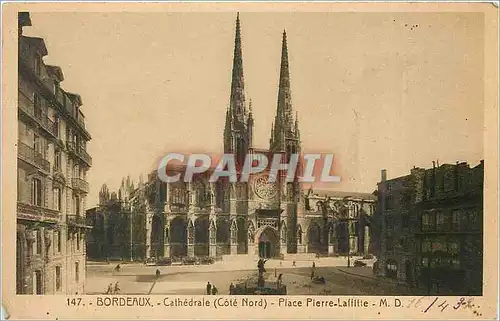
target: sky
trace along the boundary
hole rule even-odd
[[[298,112],[303,152],[335,153],[334,174],[341,176],[342,182],[326,186],[330,189],[357,192],[372,192],[380,178],[380,169],[387,169],[389,179],[408,174],[412,167],[430,167],[435,159],[441,164],[467,160],[473,167],[483,158],[484,88],[483,80],[484,62],[483,15],[479,13],[276,13],[240,12],[246,97],[251,99],[255,121],[254,147],[268,148],[271,126],[276,110],[282,31],[286,29],[288,46],[293,109]],[[97,204],[99,191],[104,182],[112,190],[117,190],[123,177],[130,175],[134,181],[157,167],[158,159],[171,151],[221,153],[223,148],[222,134],[229,98],[236,13],[226,12],[144,13],[35,12],[31,14],[32,26],[25,29],[25,35],[44,38],[49,54],[44,59],[45,63],[61,66],[65,77],[61,87],[70,92],[79,93],[83,100],[82,110],[92,139],[87,146],[94,162],[87,176],[90,186],[87,207]]]

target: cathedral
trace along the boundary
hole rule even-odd
[[[89,238],[88,251],[89,259],[120,256],[124,259],[141,259],[169,257],[218,257],[242,255],[249,257],[281,258],[302,254],[330,256],[349,253],[366,254],[374,252],[371,236],[374,228],[371,218],[376,208],[376,197],[369,193],[351,193],[308,189],[304,190],[298,181],[288,182],[278,174],[275,182],[269,182],[269,172],[252,175],[249,182],[209,181],[211,169],[204,173],[199,174],[190,182],[165,183],[160,180],[156,172],[151,173],[145,183],[141,180],[137,188],[133,187],[127,179],[117,193],[110,194],[105,187],[100,194],[100,205],[87,213],[94,221],[94,230]],[[240,19],[237,15],[230,101],[226,112],[223,139],[224,152],[235,155],[237,168],[241,168],[247,154],[281,154],[284,160],[301,152],[301,143],[298,116],[293,112],[286,32],[283,32],[278,94],[276,113],[271,132],[268,149],[256,148],[253,143],[254,116],[251,103],[246,101],[243,67]],[[167,172],[179,172],[183,168],[167,166]]]

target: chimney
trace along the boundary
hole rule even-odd
[[[386,169],[382,169],[381,172],[381,182],[383,182],[387,180],[387,171]]]

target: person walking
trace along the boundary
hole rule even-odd
[[[114,294],[119,294],[120,290],[118,280],[115,284],[114,289]]]
[[[112,294],[113,292],[113,284],[111,283],[109,283],[107,290],[105,294]]]
[[[206,294],[209,295],[211,294],[212,286],[209,281],[208,283],[207,281],[206,290]]]
[[[211,289],[212,295],[217,295],[218,291],[218,289],[214,286],[216,285],[212,285],[212,291]]]
[[[230,286],[229,287],[229,294],[231,295],[235,294],[235,287],[233,283],[231,282]]]
[[[157,269],[156,272],[156,278],[158,279],[159,278],[161,273],[159,269]]]

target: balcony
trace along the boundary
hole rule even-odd
[[[21,142],[18,142],[18,158],[34,166],[47,173],[51,172],[50,171],[50,162],[44,159],[42,154],[37,152],[31,147]]]
[[[79,146],[74,142],[67,141],[66,144],[68,151],[69,152],[77,156],[89,166],[93,165],[92,164],[92,159],[85,149],[80,146]]]
[[[40,107],[36,107],[33,101],[28,96],[21,92],[19,92],[19,97],[18,104],[19,110],[23,112],[29,118],[40,126],[43,130],[54,138],[58,138],[58,129],[55,122],[48,117],[42,113],[42,109]]]
[[[73,190],[79,191],[84,193],[88,193],[89,189],[89,185],[88,182],[80,178],[73,178],[72,180],[72,184]]]
[[[17,205],[17,218],[23,220],[42,222],[53,224],[59,223],[60,217],[60,213],[56,210],[34,205],[18,202]]]
[[[88,228],[92,228],[92,221],[91,217],[89,217],[78,215],[68,215],[67,218],[67,223],[69,226],[80,227]]]

